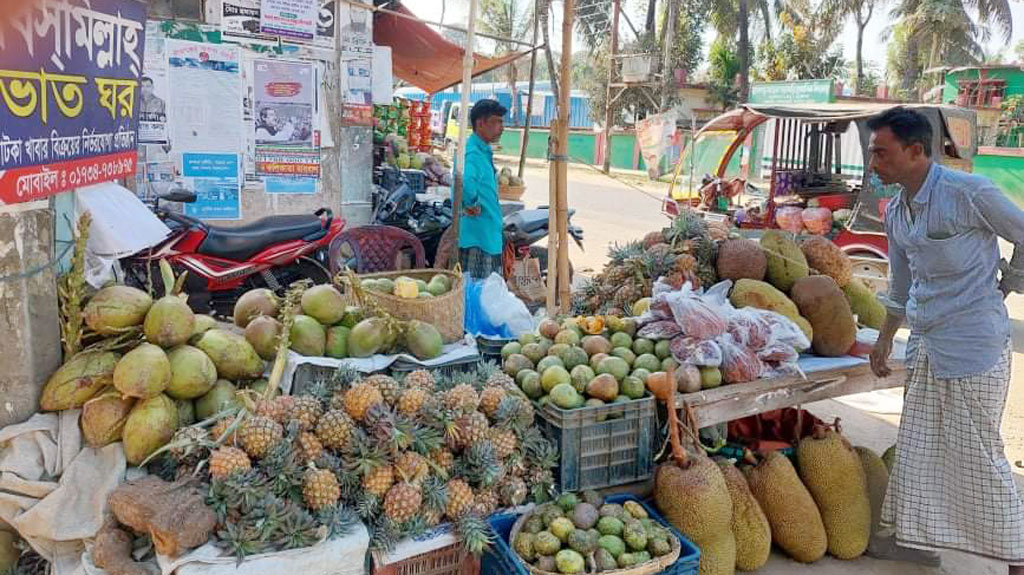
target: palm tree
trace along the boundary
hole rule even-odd
[[[528,32],[532,27],[534,15],[530,0],[483,0],[478,25],[483,33],[498,37],[510,39],[516,39],[528,37]],[[514,114],[514,99],[516,98],[517,66],[515,60],[507,65],[507,77],[513,104],[512,109]],[[496,41],[496,54],[507,54],[516,50],[517,45],[511,42],[503,41]]]
[[[863,60],[863,46],[864,32],[876,8],[881,6],[884,0],[830,0],[830,11],[843,16],[848,16],[853,19],[857,27],[857,39],[855,57],[855,78],[854,93],[859,94],[861,93],[865,78]]]
[[[719,35],[730,39],[737,38],[736,50],[739,67],[739,102],[745,102],[749,94],[750,60],[752,49],[750,37],[751,18],[759,19],[762,26],[762,42],[770,42],[772,38],[772,20],[769,0],[753,0],[753,10],[752,12],[750,0],[711,0],[711,21]],[[776,9],[781,11],[781,0],[776,0]]]

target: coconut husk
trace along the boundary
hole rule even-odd
[[[122,484],[111,494],[108,502],[111,510],[120,523],[138,532],[149,534],[158,553],[170,557],[176,557],[207,542],[216,525],[216,515],[204,502],[204,495],[192,483],[185,481],[169,483],[152,476],[146,476],[139,480]]]
[[[97,534],[95,540],[92,553],[93,561],[96,566],[104,570],[110,575],[154,575],[159,572],[155,565],[136,562],[132,555],[133,545],[132,536],[124,530],[111,518]]]

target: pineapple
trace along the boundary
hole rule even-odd
[[[430,460],[434,465],[442,470],[449,475],[454,467],[455,458],[452,452],[446,448],[440,448],[430,453]]]
[[[237,443],[237,429],[229,434],[227,436],[228,430],[234,422],[235,418],[224,418],[216,422],[210,431],[210,436],[212,440],[216,442],[224,438],[223,445],[228,446],[235,446]]]
[[[373,386],[380,392],[385,402],[390,406],[395,406],[401,394],[402,388],[400,384],[393,378],[386,375],[379,374],[373,375],[365,379],[364,382]]]
[[[506,396],[505,387],[494,386],[487,387],[480,393],[480,402],[479,409],[489,418],[493,418],[495,415],[501,402]],[[510,377],[502,373],[506,379]],[[487,381],[490,383],[490,379]]]
[[[476,411],[480,400],[476,391],[473,386],[467,383],[463,383],[455,386],[447,392],[444,397],[445,406],[451,409],[467,413]]]
[[[213,452],[210,457],[209,462],[210,474],[213,479],[223,479],[238,471],[248,471],[252,466],[250,458],[243,450],[233,447],[221,447]]]
[[[202,460],[209,456],[209,433],[201,427],[194,426],[180,428],[174,435],[170,443],[171,447],[170,452],[171,457],[178,463],[179,467],[189,467],[193,468]]]
[[[654,246],[660,244],[664,244],[665,239],[664,234],[660,231],[652,231],[645,235],[642,241],[644,248],[650,250]]]
[[[308,508],[314,511],[318,511],[326,507],[336,504],[340,498],[341,492],[337,477],[330,470],[322,470],[312,467],[303,474],[302,483],[302,493],[303,501]]]
[[[315,428],[318,421],[323,414],[323,409],[319,400],[311,396],[301,396],[294,399],[292,407],[289,413],[289,419],[298,422],[302,431],[309,431]]]
[[[365,381],[352,386],[344,395],[344,409],[353,420],[362,421],[372,406],[385,402],[383,396],[377,387]]]
[[[421,387],[410,387],[403,392],[398,403],[398,411],[404,415],[411,417],[416,417],[422,408],[430,399],[430,391]]]
[[[489,488],[477,490],[475,494],[473,509],[477,514],[486,517],[494,513],[500,504],[500,499],[497,493],[494,489]]]
[[[399,475],[407,482],[418,485],[429,476],[430,472],[429,465],[424,457],[414,452],[408,451],[402,453],[395,462],[395,468]]]
[[[283,429],[280,424],[265,416],[255,415],[246,420],[239,431],[238,436],[243,448],[251,457],[259,459],[267,455],[270,451],[283,437]]]
[[[485,440],[488,435],[489,423],[485,415],[476,411],[474,411],[460,417],[456,420],[456,426],[458,430],[457,439],[457,447],[466,448]]]
[[[385,516],[399,525],[411,520],[419,514],[422,504],[422,493],[419,487],[407,482],[399,482],[392,486],[386,493],[383,504]]]
[[[448,500],[445,512],[448,517],[455,519],[460,517],[471,510],[473,503],[474,493],[470,486],[462,479],[451,479],[447,484]]]
[[[420,388],[428,392],[434,391],[436,382],[433,376],[429,371],[421,369],[411,372],[405,376],[403,383],[407,389],[414,388]]]
[[[314,462],[320,459],[324,452],[324,446],[314,433],[306,431],[301,433],[298,440],[301,454],[305,462]]]
[[[254,413],[259,416],[267,418],[279,424],[286,424],[288,413],[288,405],[283,401],[278,401],[288,396],[283,396],[275,399],[261,399],[256,402]]]
[[[518,441],[516,435],[513,431],[506,429],[493,428],[488,431],[488,437],[494,446],[497,457],[503,460],[512,455],[515,451],[518,445]]]
[[[395,481],[394,468],[390,465],[381,465],[372,469],[363,477],[362,486],[368,492],[378,497],[384,497]]]
[[[422,512],[422,516],[427,527],[435,527],[441,524],[444,514],[443,510],[428,509]]]
[[[509,507],[514,507],[523,503],[526,499],[528,495],[528,489],[526,483],[521,478],[515,477],[507,477],[499,486],[499,492],[502,505]]]
[[[355,425],[351,419],[343,410],[331,410],[322,416],[317,424],[315,434],[326,449],[338,451],[344,450],[351,442],[354,432]]]

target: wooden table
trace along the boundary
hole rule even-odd
[[[778,409],[800,405],[831,398],[883,389],[899,387],[905,385],[906,369],[902,362],[891,362],[892,374],[885,378],[878,378],[872,373],[868,364],[807,373],[805,378],[798,376],[760,380],[748,383],[728,385],[705,391],[676,396],[676,407],[690,406],[702,428]]]

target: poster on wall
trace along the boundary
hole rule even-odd
[[[167,129],[168,97],[166,39],[159,32],[159,21],[148,21],[146,29],[146,47],[140,88],[138,140],[140,144],[169,144]]]
[[[314,43],[317,47],[332,50],[335,48],[337,6],[336,0],[320,0],[320,4],[317,21],[316,32]]]
[[[265,177],[265,192],[269,194],[278,194],[311,195],[317,193],[318,183],[318,178],[306,177],[272,176]]]
[[[341,26],[341,42],[343,56],[349,57],[372,56],[373,48],[372,11],[354,6],[346,2],[341,2],[338,14],[338,20]]]
[[[253,64],[253,127],[255,135],[255,162],[257,175],[319,176],[320,165],[319,134],[314,121],[316,117],[317,88],[315,70],[312,63],[286,60],[256,60]]]
[[[172,149],[176,152],[192,151],[238,153],[242,147],[242,101],[239,51],[236,46],[211,44],[167,39],[168,63],[168,80],[175,89],[171,92],[170,137]]]
[[[238,154],[184,153],[182,157],[182,174],[186,180],[186,185],[196,193],[197,199],[194,203],[185,205],[185,215],[205,220],[236,220],[241,219],[239,167],[239,158]]]
[[[342,123],[351,126],[361,126],[372,125],[373,101],[373,81],[372,66],[373,62],[371,58],[351,58],[342,60],[342,72],[341,76],[343,104],[342,109]]]
[[[223,41],[243,41],[256,44],[274,44],[277,40],[276,36],[261,33],[261,13],[260,0],[223,0],[221,7],[221,30]]]
[[[318,15],[321,0],[261,0],[261,21],[260,32],[268,34],[274,34],[287,38],[310,41],[314,39],[317,33]]]
[[[10,24],[16,33],[0,38],[0,205],[36,200],[73,188],[131,176],[136,172],[139,88],[145,51],[145,5],[135,0],[39,0]]]

